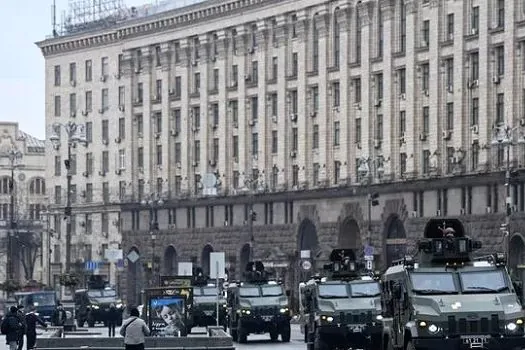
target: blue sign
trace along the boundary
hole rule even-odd
[[[369,255],[367,256],[374,255],[374,250],[373,246],[367,245],[364,248],[364,255]]]
[[[118,259],[116,263],[117,268],[123,268],[125,267],[124,263],[124,259]]]
[[[85,264],[85,270],[89,271],[93,271],[99,268],[99,262],[97,261],[86,261]]]

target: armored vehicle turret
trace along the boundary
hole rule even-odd
[[[316,276],[306,283],[300,285],[301,293],[303,328],[305,339],[309,349],[320,350],[357,348],[371,350],[382,349],[383,329],[381,310],[380,289],[377,276],[365,270],[362,262],[357,260],[355,252],[351,249],[334,249],[330,256],[330,263],[324,266],[326,277]]]
[[[228,317],[230,332],[234,340],[240,343],[246,343],[249,334],[258,334],[269,333],[272,341],[277,341],[280,334],[282,342],[289,342],[291,334],[290,323],[291,318],[289,306],[288,294],[284,289],[281,281],[274,280],[270,279],[269,273],[265,270],[262,262],[249,262],[243,275],[243,281],[230,282],[227,295]]]
[[[495,253],[487,256],[475,257],[475,252],[482,247],[482,243],[467,236],[461,222],[456,219],[432,219],[426,225],[423,239],[417,243],[418,253],[415,257],[408,256],[396,262],[384,272],[382,289],[385,312],[385,320],[393,320],[388,325],[389,343],[394,348],[410,350],[451,349],[525,349],[524,313],[506,268],[505,254]]]
[[[213,326],[217,324],[217,293],[218,291],[216,281],[208,278],[203,272],[202,268],[195,268],[193,275],[193,292],[192,325],[186,330],[190,333],[192,327],[202,327]],[[219,324],[223,326],[226,331],[227,326],[227,315],[226,300],[222,292],[222,288],[219,289]]]

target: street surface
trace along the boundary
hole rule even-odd
[[[292,329],[291,342],[287,344],[279,342],[275,343],[272,343],[269,338],[269,334],[259,335],[249,335],[247,344],[240,344],[234,343],[234,348],[241,350],[254,349],[252,350],[263,349],[267,350],[270,347],[276,350],[305,350],[306,347],[303,341],[303,336],[300,332],[299,325],[292,325]],[[102,326],[98,326],[100,327],[88,328],[89,333],[100,333],[92,335],[94,337],[107,337],[107,329]],[[197,328],[192,331],[192,336],[205,336],[205,328]],[[0,336],[0,350],[8,350],[8,349],[5,343],[5,336]],[[116,330],[116,336],[120,337],[118,327]]]

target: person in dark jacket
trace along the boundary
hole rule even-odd
[[[111,337],[115,337],[115,330],[120,314],[115,305],[116,304],[111,304],[109,309],[108,316],[108,336]]]
[[[43,328],[47,329],[47,325],[36,313],[34,307],[31,307],[29,311],[25,316],[26,324],[27,350],[31,350],[35,348],[37,337],[36,328],[39,323]]]
[[[9,346],[9,350],[16,350],[18,346],[19,332],[25,327],[20,321],[18,314],[18,310],[16,306],[11,306],[10,310],[4,318],[0,327],[1,333],[6,336],[6,342]]]
[[[57,306],[52,316],[52,324],[55,326],[64,326],[67,316],[66,312],[63,307],[61,303],[57,303]]]
[[[18,345],[18,350],[23,350],[24,342],[24,335],[26,334],[27,328],[25,317],[24,306],[22,305],[18,305],[17,309],[18,309],[17,315],[19,319],[23,326],[22,330],[19,332]]]

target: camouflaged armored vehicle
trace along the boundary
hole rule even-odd
[[[280,281],[273,281],[268,279],[268,274],[264,269],[262,262],[249,262],[247,266],[243,282],[238,282],[230,283],[227,294],[228,318],[230,333],[234,341],[241,343],[246,343],[249,334],[258,334],[269,333],[271,341],[277,341],[280,334],[282,342],[289,342],[291,334],[290,322],[291,318],[289,306],[288,294],[284,289]]]
[[[363,264],[359,264],[352,249],[334,249],[330,256],[331,263],[324,267],[328,273],[328,277],[316,277],[301,286],[302,319],[304,320],[302,325],[306,343],[309,350],[357,349],[382,350],[383,328],[381,311],[380,288],[377,277],[363,269]]]
[[[385,323],[388,327],[388,339],[390,348],[408,350],[455,349],[496,349],[515,350],[525,348],[524,312],[506,268],[505,254],[496,253],[485,257],[473,258],[473,252],[481,247],[481,243],[466,236],[462,223],[456,219],[433,219],[427,223],[423,240],[418,243],[418,261],[408,257],[392,264],[383,275],[382,292],[385,311]]]
[[[203,275],[202,269],[198,268],[193,280],[193,302],[192,315],[193,313],[192,327],[204,327],[217,325],[217,287],[215,283],[210,283],[207,277]],[[225,298],[222,289],[219,294],[219,325],[223,326],[225,331],[227,328],[227,307]],[[191,332],[191,328],[189,328],[188,333]]]

